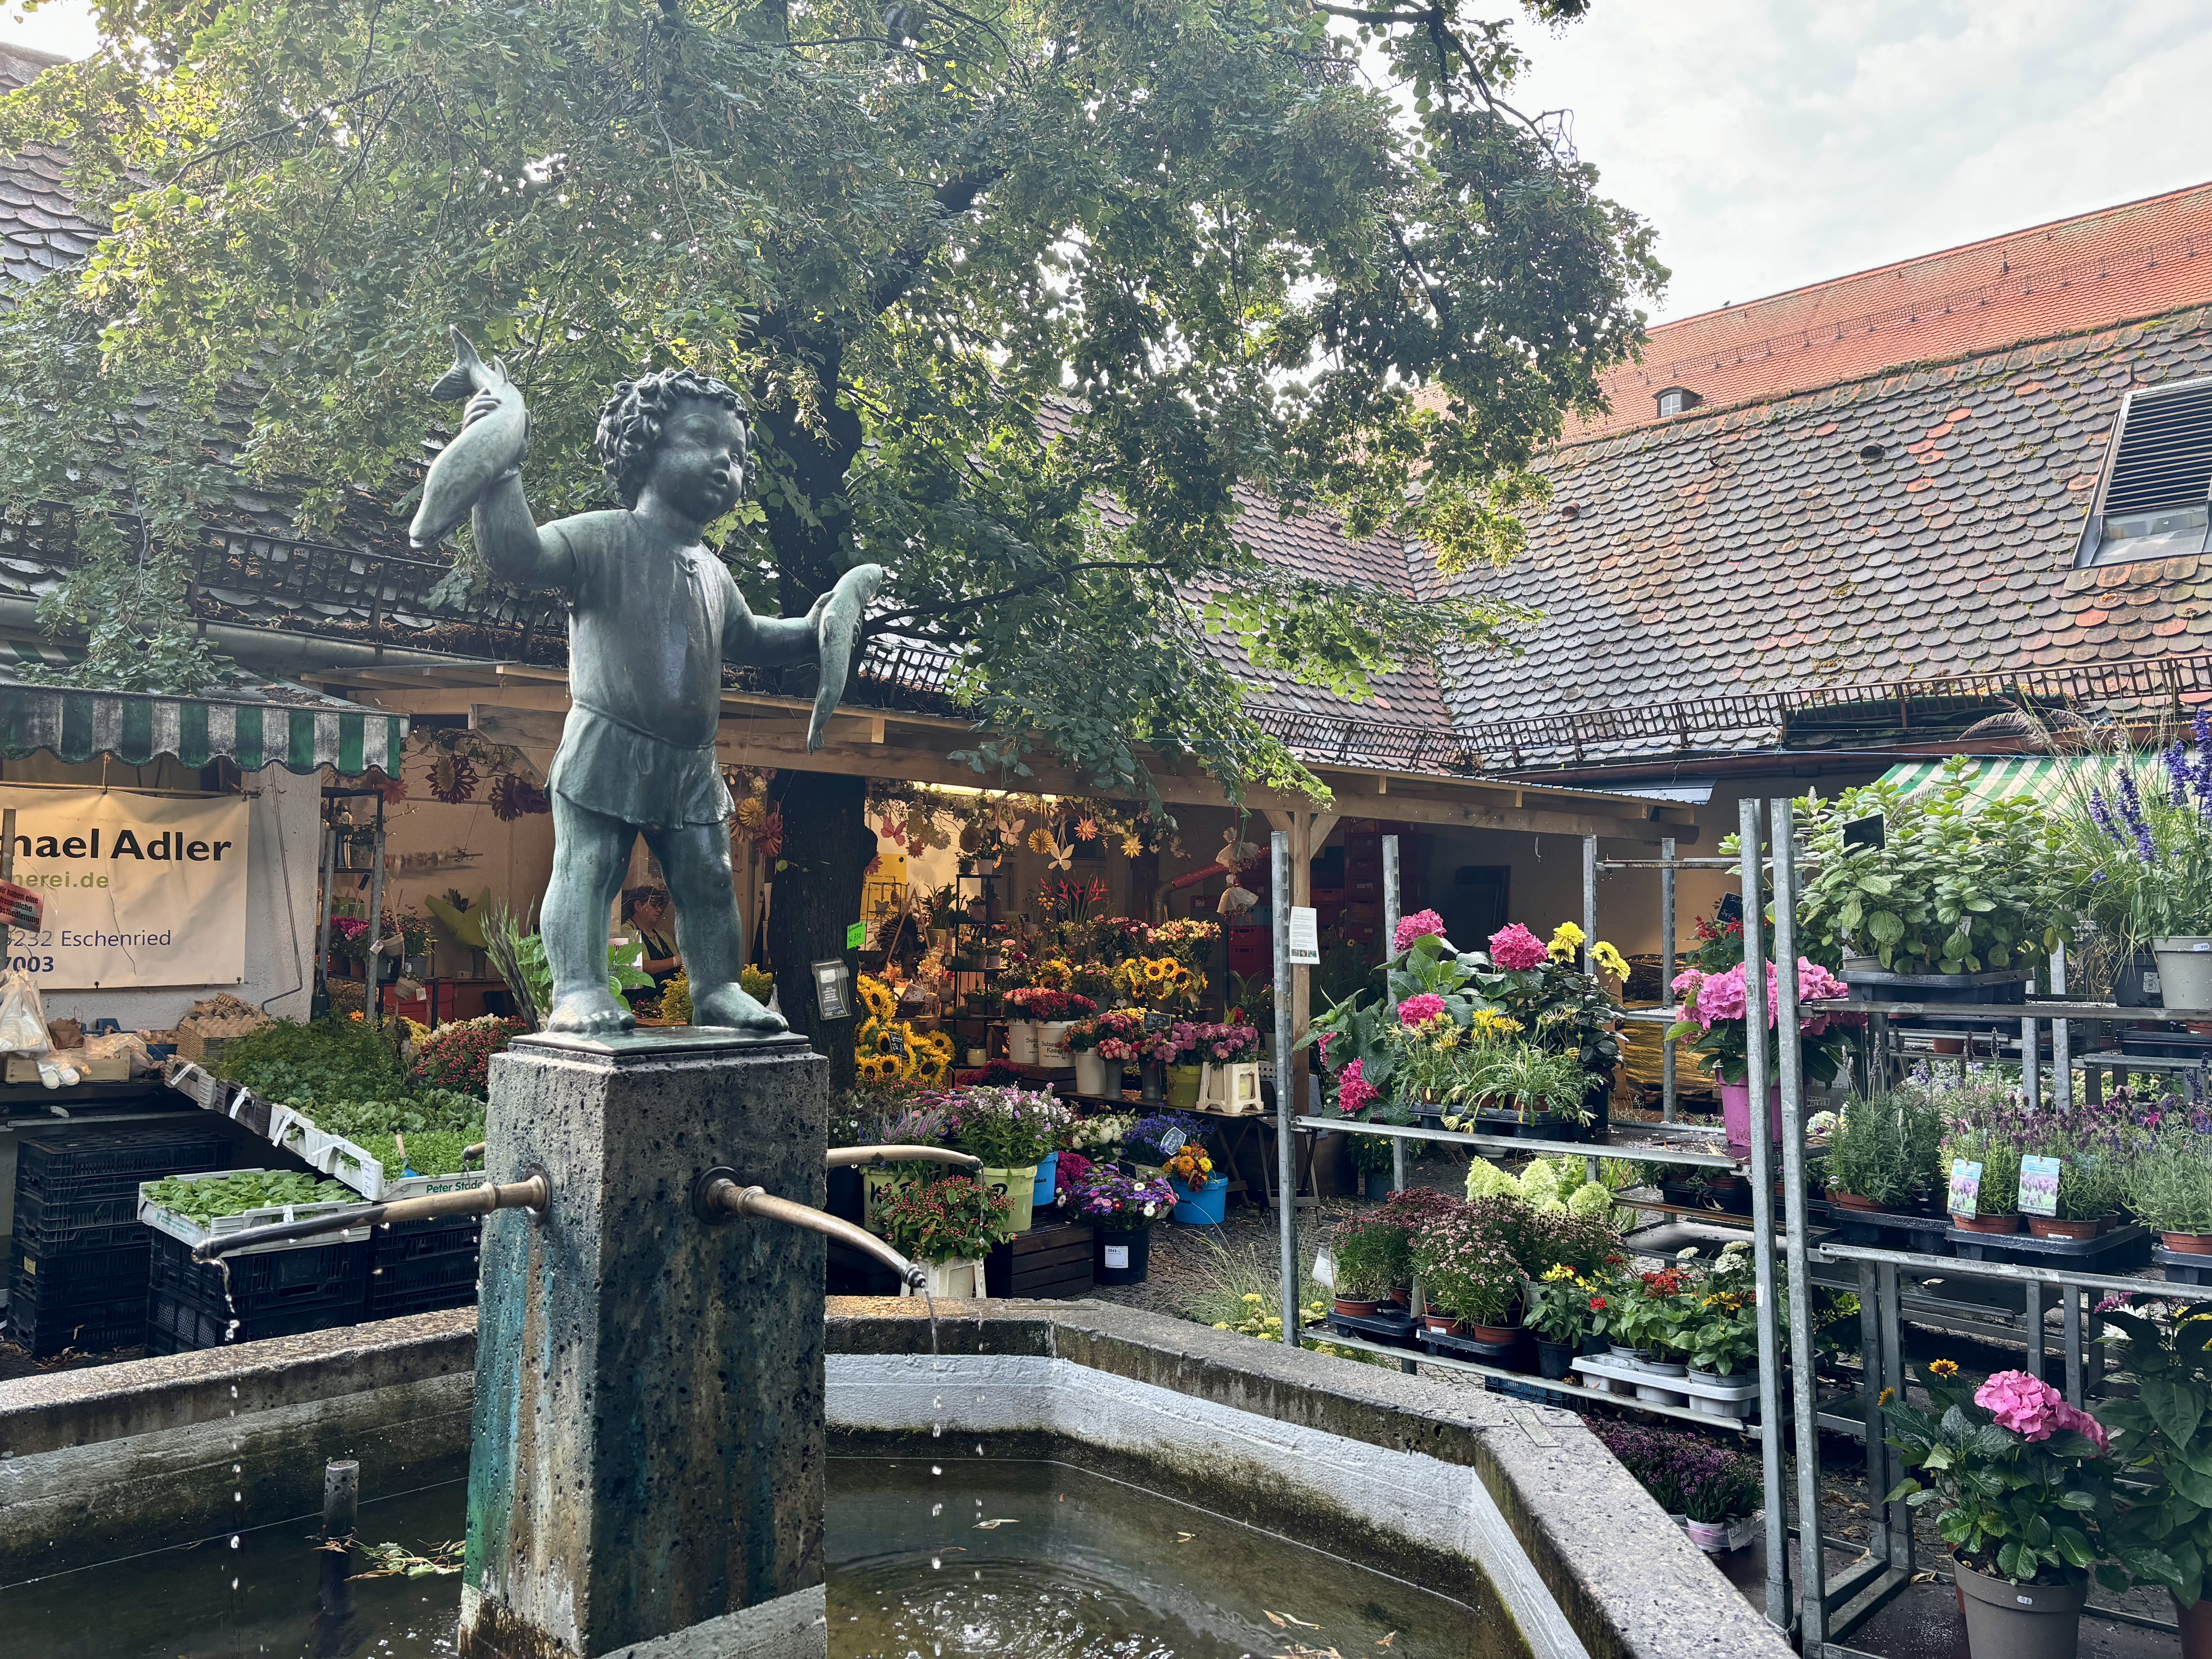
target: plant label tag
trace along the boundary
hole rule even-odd
[[[903,1058],[908,1053],[904,1033],[893,1029],[885,1034],[884,1043],[885,1052]]]
[[[849,925],[846,932],[845,943],[847,949],[858,951],[865,946],[866,936],[866,923],[861,921],[856,921]]]
[[[1312,908],[1291,907],[1288,913],[1287,960],[1292,965],[1319,965],[1321,959],[1318,941],[1317,909]]]
[[[2057,1157],[2029,1156],[2022,1158],[2016,1206],[2021,1214],[2056,1217],[2063,1160]]]
[[[1978,1191],[1983,1170],[1982,1163],[1955,1158],[1951,1164],[1947,1208],[1954,1216],[1972,1218],[1978,1214]]]
[[[1886,848],[1886,830],[1884,818],[1880,813],[1848,822],[1842,828],[1842,843],[1846,849],[1859,848],[1879,850]]]
[[[814,961],[810,965],[817,986],[819,1016],[823,1020],[844,1019],[852,1017],[850,997],[852,981],[850,968],[842,958]]]
[[[1187,1137],[1184,1132],[1172,1129],[1161,1135],[1157,1143],[1159,1151],[1164,1159],[1172,1158],[1187,1143]]]
[[[1174,1024],[1171,1015],[1164,1011],[1152,1010],[1144,1014],[1144,1030],[1148,1033],[1156,1033],[1168,1031]]]
[[[1124,1245],[1107,1245],[1103,1247],[1103,1264],[1108,1270],[1127,1270],[1130,1265],[1130,1246]]]

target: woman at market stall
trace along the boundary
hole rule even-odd
[[[665,889],[644,885],[625,891],[623,901],[623,922],[635,927],[645,951],[639,967],[653,979],[655,993],[684,969],[670,925],[669,902]]]

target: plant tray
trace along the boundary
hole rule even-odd
[[[1836,1230],[1840,1243],[1865,1246],[1896,1245],[1928,1254],[1939,1254],[1950,1227],[1947,1217],[1856,1209],[1829,1201],[1818,1202],[1826,1213],[1826,1224]]]
[[[1578,1356],[1571,1362],[1571,1368],[1598,1386],[1608,1387],[1613,1394],[1632,1398],[1637,1386],[1655,1387],[1687,1396],[1692,1408],[1717,1416],[1748,1419],[1754,1413],[1759,1389],[1756,1382],[1731,1386],[1711,1383],[1683,1376],[1662,1376],[1609,1356]]]
[[[2201,1060],[2212,1055],[2212,1036],[2183,1030],[2165,1030],[2154,1027],[2132,1027],[2121,1030],[2119,1046],[2124,1054],[2137,1056]]]
[[[1544,1405],[1574,1409],[1579,1403],[1575,1396],[1558,1389],[1546,1386],[1541,1382],[1497,1377],[1485,1378],[1486,1391]]]
[[[1493,1365],[1507,1365],[1517,1360],[1524,1352],[1524,1344],[1519,1340],[1501,1344],[1486,1343],[1469,1337],[1423,1329],[1417,1335],[1426,1351],[1441,1357],[1456,1358]]]
[[[1945,1237],[1958,1258],[1971,1261],[2018,1261],[2033,1263],[2063,1262],[2100,1273],[2113,1273],[2147,1263],[2154,1246],[2151,1234],[2140,1224],[2129,1224],[2087,1241],[2037,1237],[2024,1231],[2012,1235],[1972,1232],[1953,1226],[1945,1228]]]
[[[142,1186],[137,1218],[149,1227],[190,1246],[264,1225],[341,1213],[353,1208],[365,1208],[367,1202],[329,1202],[265,1208],[216,1218],[207,1224],[170,1209],[147,1196]],[[365,1224],[339,1232],[297,1240],[282,1240],[252,1247],[239,1254],[250,1255],[326,1246],[334,1243],[358,1243],[370,1238],[371,1230]],[[270,1173],[260,1170],[240,1170],[174,1177],[184,1180],[219,1179],[227,1175]]]
[[[2212,1255],[2172,1250],[2161,1244],[2153,1247],[2152,1256],[2154,1262],[2164,1270],[2165,1278],[2171,1283],[2197,1286],[2212,1285]]]
[[[1417,1322],[1410,1314],[1378,1312],[1371,1316],[1347,1316],[1331,1311],[1327,1316],[1328,1328],[1340,1334],[1401,1346],[1414,1346]]]
[[[484,1177],[478,1171],[442,1176],[387,1176],[380,1161],[346,1138],[319,1129],[309,1117],[294,1109],[254,1095],[250,1090],[216,1079],[187,1061],[173,1067],[166,1078],[169,1087],[193,1099],[205,1109],[216,1110],[264,1139],[300,1157],[313,1168],[377,1201],[432,1195],[481,1185]]]

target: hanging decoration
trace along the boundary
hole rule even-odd
[[[495,818],[507,823],[527,815],[541,815],[551,812],[550,797],[533,785],[512,772],[501,772],[493,780],[488,798]]]
[[[473,763],[467,756],[455,753],[440,755],[432,763],[429,772],[430,791],[434,799],[449,805],[463,804],[473,799],[478,781],[478,774]]]

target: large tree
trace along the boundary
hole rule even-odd
[[[415,486],[448,323],[503,355],[533,410],[528,487],[541,516],[606,503],[587,441],[607,387],[643,367],[688,362],[740,384],[753,407],[761,478],[720,545],[757,603],[793,614],[864,557],[895,571],[885,626],[958,651],[979,782],[1013,781],[1039,744],[1115,790],[1145,792],[1141,749],[1191,756],[1229,786],[1312,780],[1256,723],[1200,632],[1232,635],[1254,659],[1357,696],[1374,674],[1448,641],[1496,643],[1510,617],[1478,604],[1332,586],[1261,563],[1237,540],[1238,496],[1420,538],[1446,570],[1516,550],[1516,509],[1542,494],[1527,464],[1640,337],[1633,301],[1662,277],[1642,223],[1596,193],[1596,173],[1504,100],[1522,64],[1507,23],[1412,0],[979,0],[856,5],[832,0],[97,0],[110,47],[0,104],[0,144],[66,143],[85,202],[115,224],[84,270],[19,300],[0,348],[0,506],[60,501],[118,530],[54,614],[94,633],[93,675],[189,675],[194,662],[148,556],[221,498],[231,465],[289,483],[311,530]],[[802,773],[781,781],[790,866],[778,878],[779,967],[836,954],[858,900],[866,828],[852,781]],[[1582,0],[1541,0],[1527,9],[1556,25]]]

